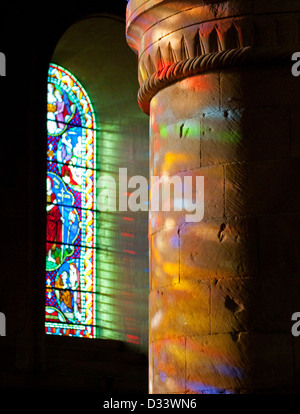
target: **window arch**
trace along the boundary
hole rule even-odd
[[[45,314],[45,330],[47,334],[87,337],[93,338],[97,336],[96,325],[96,256],[95,252],[96,238],[96,128],[93,108],[87,93],[81,84],[69,71],[58,65],[50,63],[48,74],[47,111],[47,196],[46,285]]]

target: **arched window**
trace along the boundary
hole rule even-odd
[[[69,71],[55,64],[50,64],[48,75],[47,116],[47,216],[46,265],[46,283],[45,328],[47,334],[87,337],[93,338],[97,336],[96,327],[96,298],[96,256],[95,252],[96,232],[96,134],[95,117],[89,97],[83,87]]]

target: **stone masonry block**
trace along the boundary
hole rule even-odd
[[[167,87],[158,92],[151,100],[150,113],[150,127],[152,131],[155,123],[159,124],[170,125],[188,119],[197,117],[204,112],[208,113],[219,108],[219,76],[217,73],[200,75],[185,79]]]
[[[163,124],[157,126],[157,132],[153,132],[150,137],[151,156],[150,157],[151,175],[156,176],[166,175],[170,176],[178,172],[198,168],[200,167],[200,121],[198,118],[194,118],[168,126]]]
[[[220,92],[221,100],[220,107],[224,110],[260,107],[299,105],[300,82],[298,78],[293,76],[291,72],[291,67],[274,67],[270,68],[256,67],[246,69],[242,68],[234,70],[225,70],[220,73]]]
[[[154,289],[179,282],[179,253],[180,241],[176,227],[171,228],[163,229],[150,236],[150,273],[151,279],[149,288]]]
[[[235,333],[245,331],[250,332],[273,333],[279,332],[284,333],[290,333],[291,325],[291,316],[297,307],[296,303],[300,286],[300,282],[295,278],[287,278],[284,280],[276,278],[265,280],[258,278],[246,278],[242,279],[219,280],[211,285],[211,325],[212,333]]]
[[[166,204],[160,206],[159,211],[154,211],[152,204],[152,197],[157,197],[161,200],[162,194],[157,195],[151,187],[150,199],[149,234],[154,232],[163,228],[172,227],[176,225],[179,227],[193,220],[199,221],[213,217],[223,217],[224,211],[224,170],[223,166],[211,166],[209,167],[196,169],[179,173],[175,176],[169,177],[170,181],[174,179],[181,192],[180,196],[174,198],[173,185],[170,185],[171,191],[171,196],[170,205],[166,209]],[[192,202],[194,206],[191,212],[185,209],[183,201],[185,197]],[[203,177],[204,195],[202,190],[201,183],[196,185],[196,176]],[[175,203],[178,210],[175,212]],[[191,187],[189,182],[187,180],[191,180]],[[189,179],[184,177],[192,177]],[[162,211],[165,209],[170,211]],[[195,217],[188,217],[196,215]]]
[[[290,133],[289,120],[289,109],[283,101],[281,106],[266,106],[259,108],[247,108],[243,110],[240,125],[240,129],[243,139],[242,152],[240,160],[266,160],[287,158],[289,153],[289,137]],[[275,118],[278,122],[273,122]]]
[[[237,338],[229,334],[219,335],[206,336],[187,338],[186,349],[186,386],[188,392],[195,392],[201,394],[214,394],[229,393],[246,386],[246,376],[249,369],[249,361],[246,347],[242,337]]]
[[[289,153],[289,112],[288,107],[264,107],[259,109],[255,108],[249,108],[241,110],[221,110],[207,115],[201,118],[201,166],[205,165],[226,163],[250,160],[257,160],[278,159],[287,157]],[[274,123],[274,119],[281,120],[277,123]],[[297,119],[295,116],[295,123]]]
[[[234,393],[264,390],[272,391],[272,389],[289,388],[293,381],[292,340],[290,334],[255,334],[241,333],[237,335],[223,334],[201,337],[188,338],[186,345],[186,356],[187,390],[192,390],[198,393]]]
[[[222,217],[224,212],[224,171],[222,166],[212,166],[201,168],[192,172],[193,176],[194,175],[204,176],[204,219],[208,219],[214,217]]]
[[[229,279],[223,280],[224,279],[212,282],[211,287],[211,325],[212,333],[220,334],[221,333],[234,333],[248,330],[247,329],[247,318],[249,310],[248,308],[249,298],[248,279]]]
[[[150,341],[157,341],[157,340],[183,336],[189,336],[203,334],[208,334],[210,331],[210,288],[209,281],[202,281],[200,282],[181,282],[178,284],[154,290],[150,293],[149,304],[150,313],[149,317],[150,329]]]
[[[235,219],[230,220],[218,219],[203,221],[199,223],[187,225],[180,230],[180,276],[181,280],[193,280],[209,278],[223,278],[242,277],[254,275],[258,272],[256,223],[254,218]]]
[[[215,111],[208,114],[204,114],[201,119],[201,165],[204,166],[214,164],[221,164],[227,162],[240,160],[241,156],[241,150],[243,143],[243,136],[242,138],[240,123],[242,115],[241,111],[235,110],[237,111]]]
[[[155,394],[184,393],[185,389],[185,338],[173,338],[159,341],[150,344],[151,353],[150,372],[150,378],[153,379],[153,385],[151,387],[151,391]]]

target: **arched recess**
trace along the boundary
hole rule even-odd
[[[55,64],[67,69],[82,85],[90,98],[94,111],[96,130],[95,152],[97,156],[96,163],[96,171],[99,179],[109,176],[114,177],[118,191],[119,169],[126,168],[128,178],[133,175],[141,175],[148,178],[148,130],[146,117],[139,109],[136,98],[137,84],[135,62],[128,51],[125,39],[124,22],[117,17],[106,15],[96,15],[78,21],[68,28],[57,43],[51,61]],[[147,212],[133,212],[129,211],[98,212],[95,225],[97,236],[93,247],[96,260],[95,279],[95,337],[120,340],[125,342],[137,344],[145,351],[147,347],[147,320],[148,271]],[[127,189],[128,196],[132,189]]]
[[[111,283],[115,290],[108,296],[103,295],[104,305],[110,301],[116,304],[114,318],[120,322],[119,330],[110,330],[114,339],[102,336],[93,340],[65,336],[45,335],[45,266],[46,212],[47,96],[48,64],[52,61],[70,70],[88,92],[95,110],[96,122],[102,127],[97,132],[101,167],[103,172],[117,171],[118,165],[128,167],[128,176],[138,174],[146,176],[148,168],[148,118],[141,113],[136,101],[137,83],[136,57],[129,50],[125,40],[125,12],[126,1],[86,3],[72,7],[68,4],[60,4],[58,8],[38,9],[28,4],[23,6],[4,5],[5,17],[0,28],[3,40],[1,48],[7,59],[7,77],[1,77],[1,128],[5,139],[1,140],[1,165],[7,176],[0,183],[1,192],[6,196],[0,212],[1,228],[6,239],[2,247],[2,277],[0,281],[0,310],[6,316],[6,337],[1,337],[0,349],[2,358],[0,385],[3,390],[12,389],[14,395],[23,389],[43,389],[58,396],[85,391],[147,392],[147,313],[148,259],[144,254],[148,236],[144,237],[146,212],[127,217],[136,221],[122,220],[123,215],[114,215],[117,221],[112,223],[115,246],[114,252],[108,246],[108,230],[103,228],[103,253],[109,258],[114,253],[124,265]],[[119,137],[111,149],[108,137]],[[140,229],[135,238],[127,237],[136,228]],[[98,63],[91,63],[90,57],[98,55]],[[81,32],[81,23],[85,23],[87,33]],[[98,25],[88,25],[94,19],[98,19]],[[106,265],[118,266],[117,259]],[[134,256],[133,241],[138,245]],[[98,73],[101,65],[102,76]]]

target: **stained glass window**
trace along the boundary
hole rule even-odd
[[[45,330],[47,334],[87,337],[92,338],[96,336],[95,305],[96,277],[95,273],[96,265],[95,245],[96,235],[96,196],[95,192],[96,184],[96,136],[95,117],[89,97],[80,83],[69,71],[55,64],[50,64],[48,75],[47,114],[47,177],[46,186],[47,208],[46,251]]]

